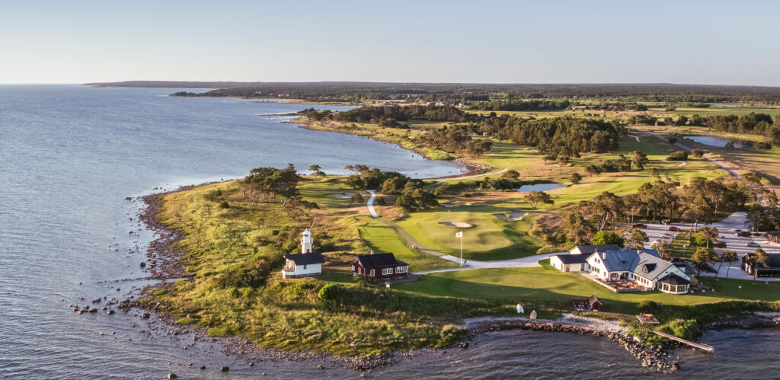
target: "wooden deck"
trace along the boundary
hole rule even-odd
[[[657,331],[653,331],[654,333],[663,337],[677,341],[688,345],[714,354],[714,347],[709,345],[698,343],[692,342],[672,335]]]

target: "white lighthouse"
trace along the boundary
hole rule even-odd
[[[311,232],[307,229],[302,233],[301,244],[301,249],[303,254],[310,253],[312,252],[312,243]]]
[[[286,279],[321,275],[322,271],[322,266],[324,259],[321,253],[313,251],[311,233],[307,228],[302,234],[301,243],[301,253],[295,254],[285,255],[286,262],[282,272],[283,278]]]

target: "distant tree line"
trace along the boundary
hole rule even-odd
[[[528,100],[513,98],[481,102],[477,102],[468,108],[472,110],[491,111],[526,111],[549,110],[560,110],[568,108],[572,103],[568,100]]]
[[[463,122],[467,121],[467,116],[465,112],[456,107],[445,105],[412,105],[408,106],[369,106],[361,107],[346,111],[334,112],[327,110],[316,110],[312,108],[298,112],[314,120],[331,120],[345,122],[370,123],[374,123],[386,126],[399,126],[399,124],[393,124],[393,122],[405,122],[413,120],[457,122]]]
[[[623,127],[611,122],[570,117],[562,117],[531,120],[505,115],[488,117],[480,122],[479,129],[483,134],[503,140],[509,140],[518,144],[531,146],[549,158],[561,161],[567,161],[578,156],[584,152],[605,152],[617,149],[619,136],[625,132]]]

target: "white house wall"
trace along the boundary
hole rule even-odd
[[[296,266],[294,271],[283,271],[285,277],[294,277],[309,276],[321,274],[322,270],[321,268],[321,264],[317,264],[297,265]]]

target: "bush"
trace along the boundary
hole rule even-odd
[[[322,287],[318,293],[318,299],[324,302],[331,302],[336,301],[340,292],[339,291],[340,287],[335,284],[327,284]]]
[[[759,142],[755,144],[755,147],[761,149],[771,149],[772,147],[772,145],[768,143],[764,142]]]
[[[700,149],[693,149],[691,153],[691,156],[697,158],[699,158],[703,156],[703,151]]]
[[[662,311],[661,310],[660,306],[655,302],[650,300],[643,300],[638,306],[639,310],[641,313],[650,314],[657,314]]]
[[[680,338],[691,340],[697,338],[701,332],[698,324],[696,320],[691,319],[687,320],[681,319],[675,319],[665,325],[658,330],[669,333],[674,335]]]
[[[453,324],[448,324],[443,326],[440,333],[440,338],[439,342],[434,347],[447,347],[453,345],[462,339],[462,337],[466,335],[467,330],[459,327]]]
[[[219,205],[220,208],[230,208],[230,206],[228,202],[226,201],[222,201]]]
[[[681,151],[676,151],[670,154],[666,159],[668,161],[683,161],[688,159],[688,152],[680,150]]]
[[[207,336],[210,337],[228,337],[232,335],[233,333],[232,329],[228,326],[220,326],[216,327],[212,327],[208,329]]]

